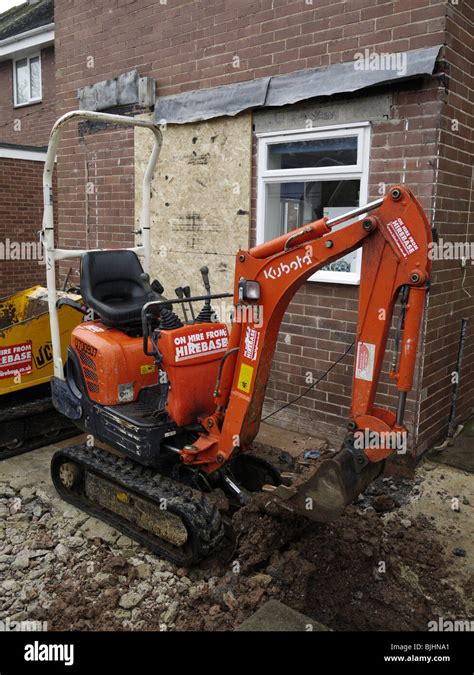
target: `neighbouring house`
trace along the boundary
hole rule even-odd
[[[407,182],[419,197],[439,238],[452,243],[472,242],[474,227],[472,201],[473,163],[473,7],[467,0],[344,0],[327,3],[320,0],[247,0],[183,1],[127,0],[117,3],[55,1],[57,115],[77,108],[147,115],[163,127],[164,142],[152,194],[153,270],[171,296],[175,286],[189,284],[194,292],[201,290],[198,267],[209,264],[214,290],[231,290],[235,252],[325,215],[333,216],[378,197],[393,183]],[[347,357],[315,388],[307,392],[309,379],[319,377],[354,341],[361,254],[355,252],[307,281],[292,301],[282,325],[266,399],[265,412],[283,408],[271,418],[275,424],[327,436],[333,443],[344,434],[350,403],[353,355]],[[59,236],[64,246],[117,247],[133,244],[140,203],[139,184],[149,146],[143,134],[94,124],[69,127],[62,140],[58,164]],[[473,319],[474,271],[473,261],[455,257],[435,260],[429,304],[426,310],[414,389],[407,403],[406,423],[411,434],[410,451],[401,461],[407,464],[446,433],[462,317],[469,318],[457,412],[459,421],[473,413],[474,393],[470,379],[474,361]],[[394,387],[385,376],[378,393],[379,405],[396,406]],[[5,142],[40,146],[46,139],[35,131],[18,142],[12,129]],[[12,56],[0,71],[1,77],[13,77],[17,60]],[[52,47],[42,48],[44,88],[48,58],[52,59]],[[14,88],[10,81],[7,94],[15,117]],[[2,86],[2,117],[6,97]]]
[[[42,255],[38,234],[41,227],[43,193],[42,186],[42,173],[49,133],[56,116],[54,46],[54,0],[30,0],[0,14],[0,297],[39,283],[44,283],[45,277],[44,265],[39,264]]]

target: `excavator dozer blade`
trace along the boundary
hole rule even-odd
[[[286,507],[314,521],[328,523],[339,517],[347,506],[382,472],[384,462],[368,463],[362,469],[358,469],[354,453],[344,448],[334,458],[326,459],[311,467],[302,474],[296,476],[290,486],[282,485],[277,487],[271,486],[264,486],[264,490],[283,501]]]

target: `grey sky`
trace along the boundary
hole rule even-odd
[[[16,5],[23,4],[24,0],[0,0],[0,13],[2,13],[6,11],[12,7]]]

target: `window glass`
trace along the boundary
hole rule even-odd
[[[357,136],[337,137],[302,141],[291,141],[282,143],[268,144],[267,166],[268,170],[334,167],[345,165],[357,165]]]
[[[40,70],[40,64],[39,57],[34,57],[30,59],[30,75],[31,99],[36,99],[40,98],[41,93]]]
[[[16,62],[16,100],[17,104],[26,103],[30,99],[29,90],[28,61],[27,59],[23,59]]]
[[[273,182],[266,184],[265,207],[265,239],[268,240],[289,232],[324,216],[332,218],[351,210],[359,205],[360,180],[303,181]],[[357,252],[353,252],[322,269],[349,272],[353,271],[357,258]]]

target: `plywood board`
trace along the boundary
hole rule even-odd
[[[249,246],[251,175],[251,114],[245,114],[234,118],[221,118],[206,122],[181,125],[170,125],[163,129],[163,144],[153,183],[151,208],[152,246],[151,277],[159,279],[165,288],[165,296],[174,297],[175,286],[189,285],[194,295],[204,292],[199,268],[204,265],[209,266],[212,292],[232,292],[236,251]],[[143,174],[152,144],[149,132],[137,128],[135,139],[136,214],[138,226],[141,203],[141,187]]]

